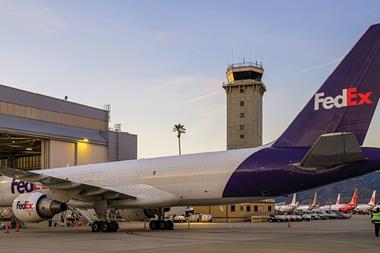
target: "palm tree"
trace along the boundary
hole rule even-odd
[[[179,155],[181,155],[181,143],[180,139],[182,134],[185,134],[186,130],[184,126],[180,123],[176,124],[175,124],[172,131],[175,132],[177,132],[178,141],[179,149]]]

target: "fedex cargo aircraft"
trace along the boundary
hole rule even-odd
[[[65,209],[67,205],[86,208],[94,208],[100,220],[92,223],[92,231],[114,231],[118,229],[117,223],[106,219],[107,208],[116,208],[127,211],[123,213],[130,218],[143,216],[150,217],[157,215],[158,219],[150,221],[150,229],[173,229],[173,222],[164,220],[164,209],[171,206],[209,205],[235,203],[265,199],[305,190],[361,175],[380,169],[380,148],[361,147],[365,138],[379,99],[380,89],[380,23],[370,27],[321,87],[311,98],[304,108],[280,137],[270,144],[255,148],[126,161],[41,170],[27,171],[4,167],[0,167],[0,174],[26,182],[32,182],[49,189],[46,193],[34,191],[17,196],[12,203],[13,212],[19,219],[36,222],[46,219]]]

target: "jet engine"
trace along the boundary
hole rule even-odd
[[[54,200],[47,198],[45,194],[38,192],[28,193],[19,195],[13,202],[12,206],[12,210],[15,216],[20,220],[27,222],[37,223],[49,219],[51,219],[54,215],[67,210],[67,206],[65,203]]]

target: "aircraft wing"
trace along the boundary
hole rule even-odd
[[[175,203],[178,201],[178,197],[173,194],[156,188],[146,184],[137,184],[117,186],[107,186],[95,185],[77,182],[64,178],[47,175],[45,175],[43,170],[39,171],[28,171],[1,166],[0,167],[0,173],[11,178],[17,179],[32,183],[36,183],[49,188],[47,195],[57,200],[67,202],[65,201],[75,200],[87,202],[94,202],[102,200],[113,200],[116,207],[120,203],[125,206],[126,205],[130,207],[152,207]]]
[[[0,166],[0,174],[12,178],[32,183],[38,183],[49,188],[49,190],[56,194],[57,199],[63,201],[69,200],[74,197],[80,200],[89,201],[94,201],[100,199],[132,199],[137,197],[127,193],[121,192],[114,189],[109,189],[86,184],[74,182],[69,180],[45,175],[43,174],[43,170],[41,170],[41,173],[33,171],[29,171]]]

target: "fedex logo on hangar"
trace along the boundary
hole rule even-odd
[[[372,104],[372,101],[370,97],[372,93],[371,91],[365,93],[361,93],[357,92],[357,88],[347,88],[342,90],[342,94],[335,97],[329,96],[325,96],[324,92],[320,92],[315,94],[314,101],[314,110],[319,110],[321,105],[323,109],[328,109],[346,107],[368,104]]]

